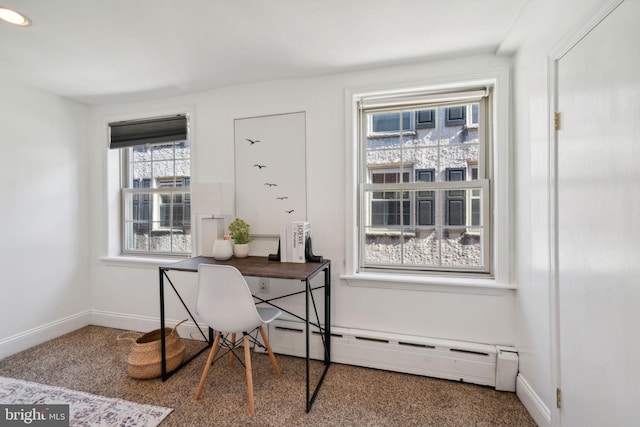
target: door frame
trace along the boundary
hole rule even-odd
[[[556,112],[558,112],[559,99],[558,88],[559,64],[562,58],[576,46],[594,29],[616,9],[622,4],[625,0],[609,0],[591,19],[576,31],[558,44],[549,54],[547,59],[548,73],[548,189],[549,256],[550,350],[551,383],[553,388],[551,395],[555,397],[557,390],[561,389],[561,360],[559,312],[559,302],[558,217],[558,162],[557,153],[559,135],[556,129]],[[561,413],[555,402],[550,402],[551,427],[558,427],[562,425]],[[561,127],[562,118],[560,114],[559,122]]]

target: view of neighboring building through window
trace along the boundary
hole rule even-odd
[[[127,171],[123,188],[124,212],[124,252],[187,254],[191,252],[190,194],[189,190],[190,178],[190,153],[188,140],[179,142],[124,148],[123,159]]]
[[[112,148],[114,148],[114,127],[119,124],[123,130],[116,130],[124,135],[121,151],[122,167],[121,187],[123,211],[122,226],[122,252],[133,254],[152,254],[189,255],[191,251],[191,214],[190,181],[191,170],[190,147],[186,130],[186,117],[178,116],[182,121],[172,121],[173,116],[163,123],[163,118],[134,122],[112,124]],[[175,131],[176,126],[184,126],[184,130]],[[129,123],[133,124],[129,131],[126,127]]]
[[[383,102],[373,103],[368,108],[366,100],[361,105],[360,171],[359,264],[361,269],[393,269],[488,272],[491,240],[490,229],[489,167],[486,154],[490,144],[487,108],[490,101],[489,92],[470,91],[468,97],[457,103],[446,101],[406,105],[389,98],[388,107]]]

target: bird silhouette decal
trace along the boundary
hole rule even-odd
[[[254,164],[253,167],[258,167],[259,169],[266,168],[266,165],[256,164]]]
[[[289,214],[290,214],[295,211],[293,210],[286,210],[285,212]]]
[[[278,197],[275,199],[280,200],[285,200],[289,198],[285,196],[286,197]]]
[[[248,139],[247,137],[246,141],[250,142],[250,145],[252,145],[258,142],[260,142],[260,140],[256,140]]]
[[[277,184],[271,183],[265,183],[264,185],[271,187],[277,186]]]

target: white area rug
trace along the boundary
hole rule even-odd
[[[120,399],[104,397],[82,392],[10,378],[0,377],[0,404],[70,404],[70,426],[140,426],[149,427],[156,426],[174,409],[136,403]]]

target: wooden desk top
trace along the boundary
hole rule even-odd
[[[267,257],[250,256],[245,258],[237,258],[233,257],[225,261],[220,261],[210,257],[199,256],[160,266],[160,270],[168,271],[171,270],[180,271],[197,272],[199,264],[211,264],[230,265],[235,267],[245,276],[299,280],[305,280],[313,276],[330,265],[330,260],[325,260],[319,263],[312,262],[300,263],[282,263],[278,261],[269,261]]]

